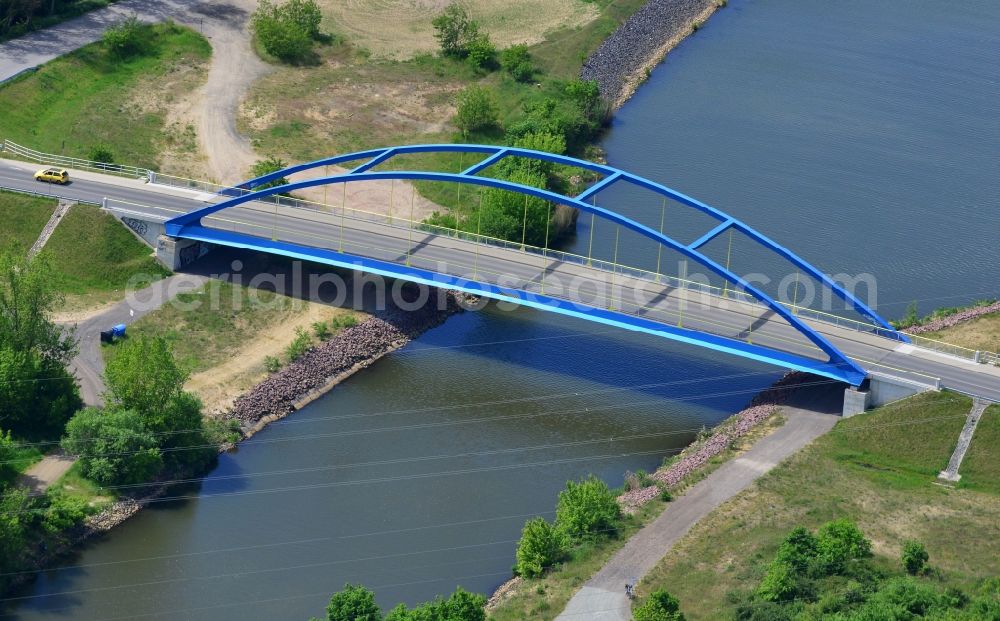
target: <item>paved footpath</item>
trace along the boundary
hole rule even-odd
[[[626,621],[631,619],[631,603],[624,593],[625,584],[632,580],[641,580],[699,520],[744,489],[779,463],[831,429],[839,417],[791,407],[782,407],[788,422],[770,435],[760,440],[745,454],[726,463],[667,506],[661,515],[631,538],[617,554],[574,595],[556,621]]]
[[[81,16],[0,44],[0,83],[21,72],[35,67],[101,38],[103,31],[110,25],[132,15],[145,22],[159,22],[184,13],[188,7],[199,4],[193,0],[123,0],[104,8],[92,11]]]

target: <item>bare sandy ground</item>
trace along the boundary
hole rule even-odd
[[[193,375],[185,385],[185,389],[194,393],[203,401],[205,415],[218,416],[228,411],[234,401],[239,395],[258,383],[268,374],[263,365],[266,357],[271,356],[282,359],[287,345],[294,339],[296,330],[300,328],[310,331],[312,323],[319,321],[327,321],[348,311],[322,304],[303,301],[304,309],[299,315],[284,320],[281,324],[260,333],[243,347],[233,353],[225,363]]]

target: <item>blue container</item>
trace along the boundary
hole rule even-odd
[[[118,324],[113,327],[111,331],[112,331],[113,336],[120,338],[125,336],[126,330],[126,324]]]

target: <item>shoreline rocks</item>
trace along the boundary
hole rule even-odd
[[[580,75],[583,80],[596,80],[602,95],[615,108],[620,107],[636,90],[645,79],[647,73],[665,57],[667,53],[696,29],[692,26],[706,20],[720,5],[719,0],[651,0],[629,18],[597,48],[584,64]]]
[[[768,388],[754,396],[749,405],[716,427],[710,436],[705,440],[691,444],[681,452],[679,458],[668,466],[660,468],[650,476],[656,482],[668,487],[677,485],[687,477],[730,446],[733,441],[744,436],[777,411],[780,405],[786,402],[791,392],[799,384],[810,381],[809,374],[797,372],[789,372]],[[627,511],[631,511],[657,497],[661,490],[657,484],[647,487],[629,491],[618,497],[619,504]]]
[[[901,331],[911,334],[918,335],[941,330],[978,318],[984,315],[1000,312],[1000,300],[989,304],[968,308],[942,318],[930,321],[926,323],[906,328]]]

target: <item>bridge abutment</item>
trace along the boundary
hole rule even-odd
[[[205,255],[211,248],[211,244],[199,241],[172,237],[165,235],[159,235],[156,242],[156,259],[171,271],[176,271]]]
[[[845,389],[842,416],[848,417],[863,413],[867,410],[901,400],[920,393],[940,389],[939,385],[922,384],[901,378],[879,374],[871,374],[860,387],[852,387]]]

